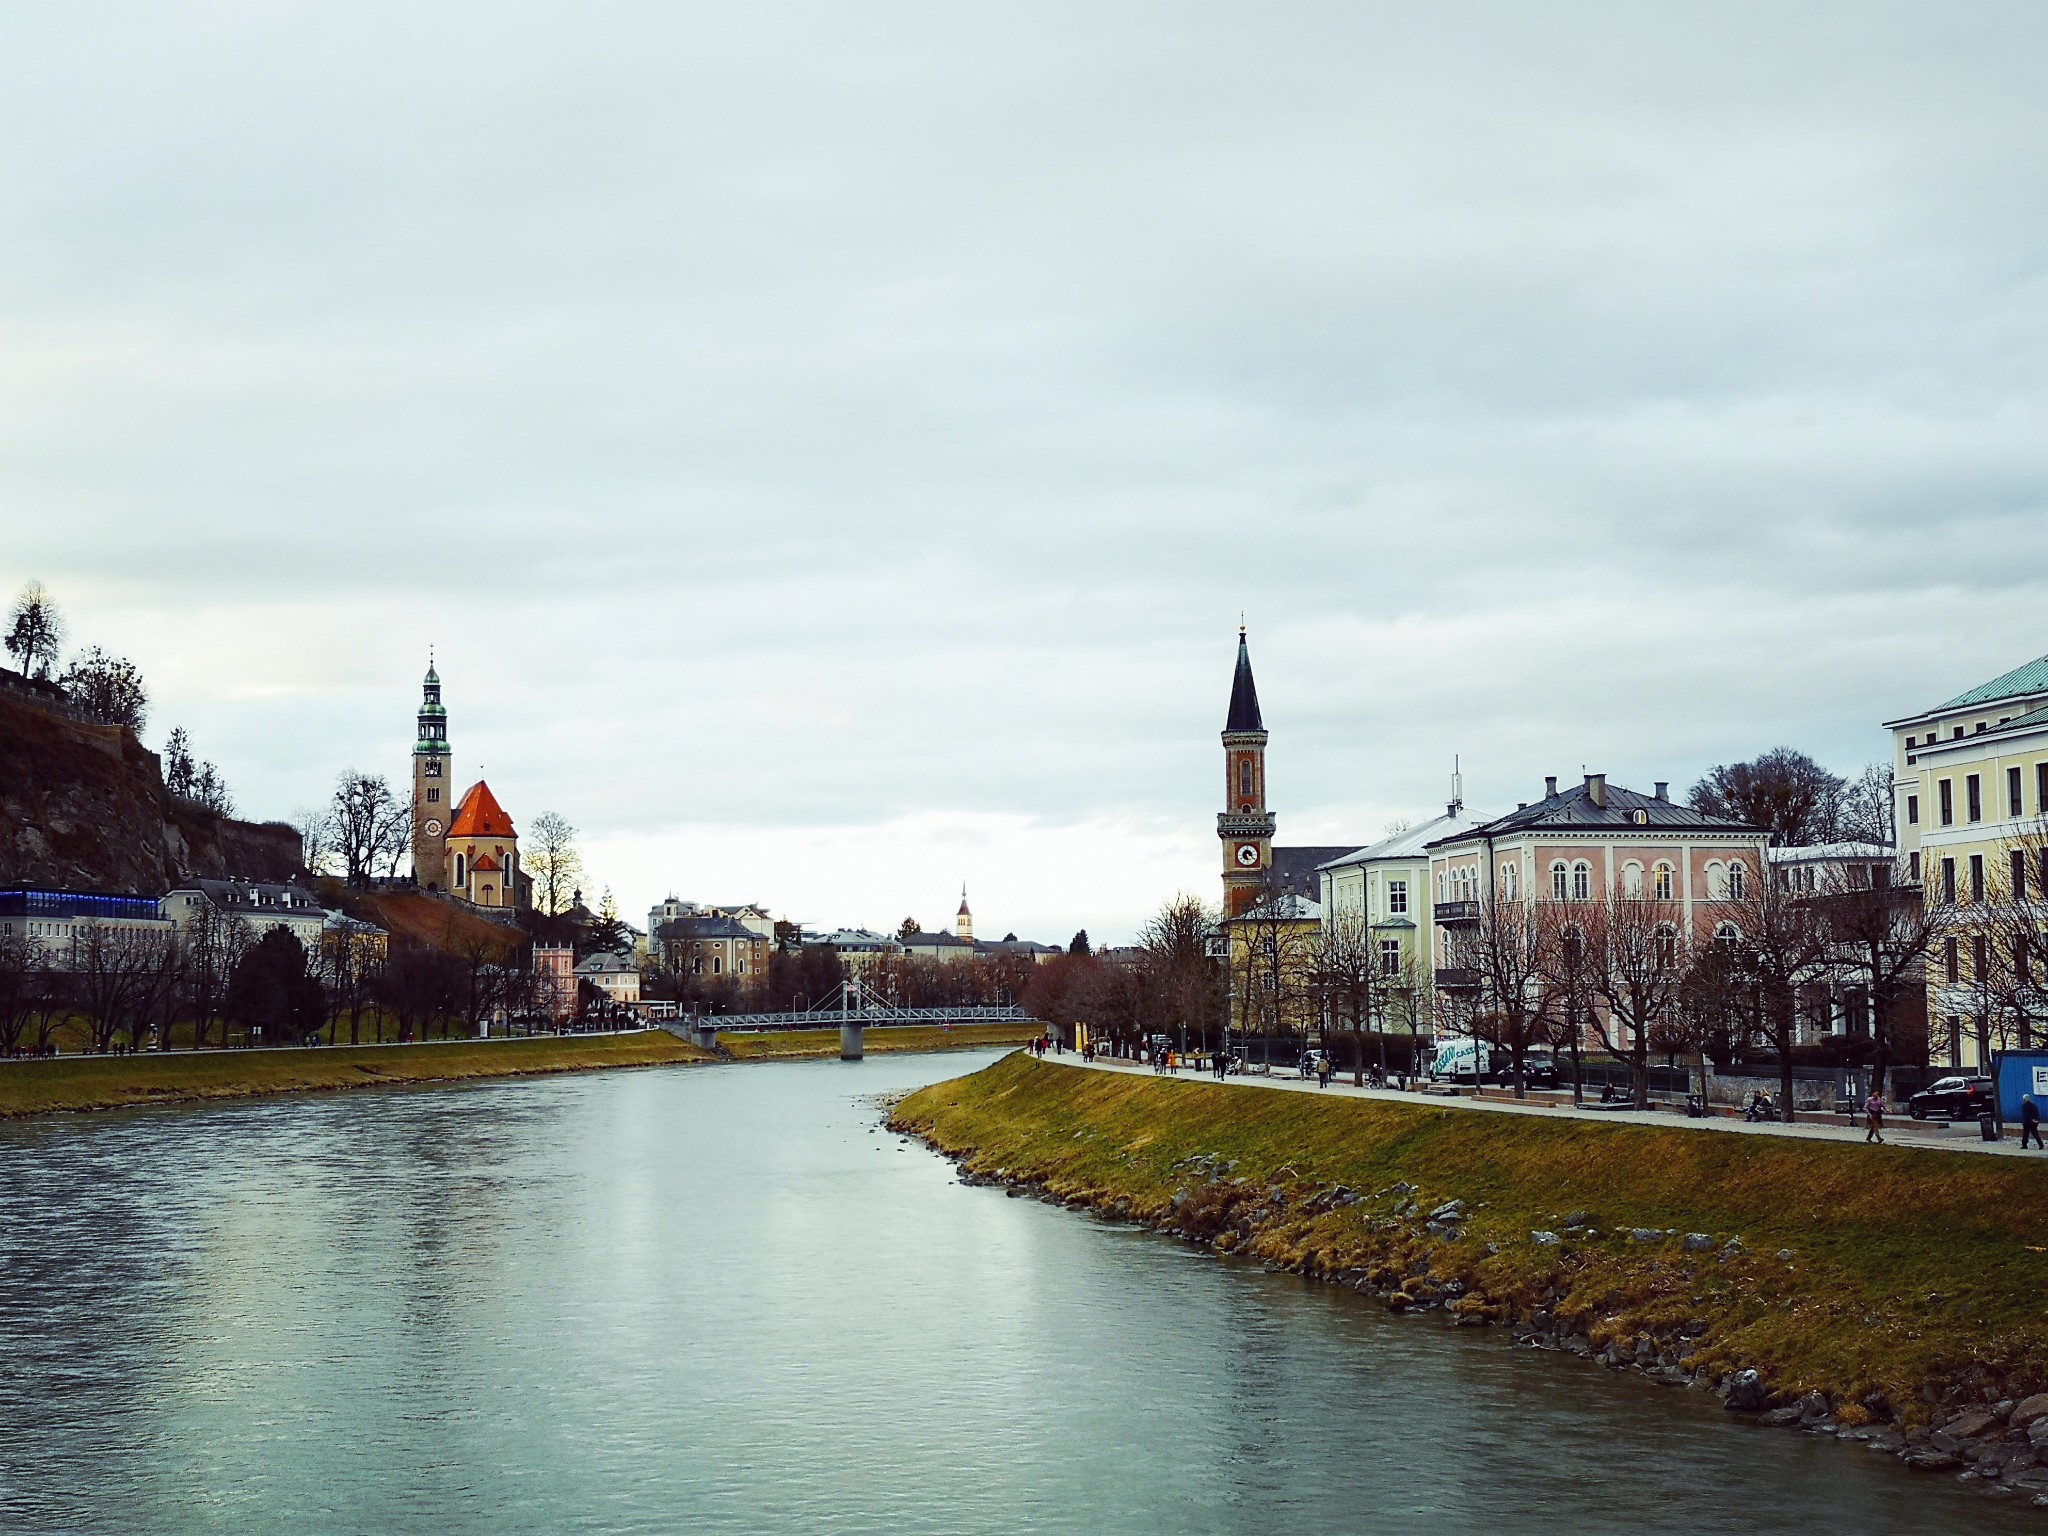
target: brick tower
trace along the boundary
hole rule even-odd
[[[417,719],[417,739],[413,750],[411,848],[415,877],[421,889],[446,890],[446,836],[453,811],[450,799],[450,753],[440,681],[431,661],[423,683],[423,699]]]
[[[1218,815],[1217,828],[1223,851],[1224,918],[1239,916],[1262,895],[1272,869],[1272,841],[1277,823],[1266,802],[1265,757],[1268,735],[1263,724],[1242,624],[1228,716],[1221,738],[1225,753],[1226,781],[1225,809]]]

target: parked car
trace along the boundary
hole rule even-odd
[[[1908,1113],[1913,1119],[1976,1120],[1981,1114],[1991,1110],[1995,1102],[1993,1080],[1987,1076],[1953,1076],[1937,1080],[1926,1089],[1911,1096],[1908,1102]]]
[[[1546,1053],[1531,1050],[1526,1056],[1524,1063],[1524,1079],[1526,1086],[1534,1088],[1554,1088],[1559,1084],[1560,1074],[1555,1060]],[[1512,1059],[1505,1051],[1495,1050],[1487,1080],[1501,1086],[1512,1086],[1514,1081]]]

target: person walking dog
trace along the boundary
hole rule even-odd
[[[1866,1122],[1866,1144],[1873,1143],[1883,1144],[1884,1140],[1882,1129],[1884,1109],[1884,1103],[1879,1091],[1874,1088],[1863,1105]]]

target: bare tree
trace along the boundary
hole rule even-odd
[[[1584,1103],[1584,1048],[1598,1003],[1594,964],[1581,913],[1571,906],[1554,902],[1542,904],[1537,919],[1543,930],[1541,954],[1545,965],[1544,983],[1551,999],[1552,1044],[1565,1050],[1570,1066],[1575,1106]]]
[[[2000,1022],[2001,1044],[2025,1050],[2048,1038],[2048,821],[2041,821],[2003,841],[1997,867],[1990,874],[1985,906],[1965,914],[1929,914],[1937,927],[1955,927],[1960,917],[1983,941],[1986,974],[1980,986],[1988,994],[1986,1010]]]
[[[1924,1011],[1926,994],[1926,963],[1937,937],[1953,925],[1955,906],[1938,890],[1923,891],[1905,879],[1903,867],[1889,881],[1852,886],[1837,868],[1813,901],[1821,922],[1829,966],[1861,988],[1869,1005],[1872,1046],[1872,1090],[1882,1094],[1888,1070],[1900,1052],[1900,1036],[1909,1003],[1917,1000]]]
[[[31,580],[24,584],[9,613],[5,647],[16,659],[23,673],[34,678],[48,679],[59,657],[66,628],[62,615],[41,581]]]
[[[1633,1099],[1638,1108],[1648,1108],[1648,1066],[1655,1035],[1674,1027],[1687,947],[1680,909],[1674,902],[1636,895],[1616,887],[1603,901],[1588,904],[1583,912],[1587,976],[1596,1005],[1587,1020],[1605,1050],[1629,1064]]]
[[[384,778],[347,769],[340,775],[327,818],[334,849],[350,886],[367,885],[380,861],[391,867],[403,855],[408,842],[410,807],[395,796]]]
[[[583,879],[583,865],[576,845],[577,829],[556,812],[542,812],[529,824],[523,861],[544,914],[555,915],[563,911]]]
[[[1817,905],[1769,878],[1748,881],[1742,895],[1719,904],[1726,930],[1714,941],[1734,944],[1739,961],[1728,973],[1734,1004],[1747,1010],[1749,1033],[1776,1054],[1780,1072],[1780,1114],[1788,1124],[1796,1118],[1794,1065],[1801,1020],[1799,1004],[1801,990],[1819,976],[1829,959],[1828,936],[1823,912]]]
[[[1299,1029],[1305,1036],[1307,1023],[1308,976],[1312,921],[1299,914],[1293,897],[1270,883],[1245,910],[1229,922],[1233,991],[1239,1027],[1247,1036],[1255,1030],[1268,1038],[1289,1038]]]
[[[125,726],[140,732],[148,713],[148,692],[139,670],[131,660],[110,655],[95,645],[74,658],[58,681],[74,705],[91,720],[103,725]]]
[[[1152,1013],[1161,1024],[1179,1024],[1192,1028],[1198,1040],[1207,1040],[1217,1016],[1216,968],[1208,950],[1216,915],[1196,896],[1181,894],[1168,901],[1141,929],[1137,940],[1144,955],[1143,974]]]
[[[1895,803],[1892,765],[1888,762],[1873,762],[1845,785],[1841,796],[1835,835],[1842,840],[1891,847],[1896,845]]]
[[[1714,766],[1691,790],[1688,801],[1694,810],[1769,829],[1774,846],[1801,846],[1825,842],[1834,838],[1845,785],[1843,780],[1805,754],[1789,747],[1778,747],[1750,761]]]
[[[1377,1021],[1383,1021],[1386,979],[1369,925],[1363,913],[1347,912],[1327,916],[1309,944],[1308,969],[1311,982],[1320,1000],[1326,1047],[1332,1022],[1347,1029],[1351,1039],[1354,1086],[1364,1085],[1365,1031]],[[1380,1036],[1381,1070],[1386,1072],[1384,1029]]]
[[[1530,1049],[1548,1042],[1553,1036],[1556,998],[1549,984],[1546,947],[1550,937],[1527,903],[1504,896],[1489,886],[1485,899],[1477,903],[1479,920],[1467,927],[1445,929],[1452,969],[1469,973],[1460,980],[1469,994],[1464,1009],[1466,1024],[1475,1043],[1475,1082],[1479,1072],[1480,1043],[1506,1051],[1517,1099],[1526,1097],[1527,1059]]]
[[[169,933],[89,920],[74,925],[68,966],[95,1052],[106,1053],[122,1033],[137,1047],[161,1019],[176,977],[176,947]]]
[[[291,823],[300,834],[302,845],[302,861],[309,872],[317,876],[332,874],[335,852],[331,819],[327,810],[314,807],[302,807],[292,815]]]
[[[20,1055],[24,1038],[34,1028],[38,1049],[46,1041],[48,1028],[63,1006],[63,992],[44,946],[37,939],[9,934],[0,935],[0,1056]]]
[[[196,1047],[205,1048],[213,1021],[222,1019],[222,1048],[228,1045],[224,1009],[228,986],[236,964],[254,941],[254,933],[245,919],[202,901],[184,925],[179,941],[182,958],[183,1008],[192,1017]]]

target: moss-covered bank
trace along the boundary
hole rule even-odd
[[[422,1043],[410,1045],[90,1056],[0,1062],[0,1118],[64,1110],[106,1109],[153,1103],[231,1099],[300,1091],[329,1091],[381,1085],[546,1074],[602,1068],[702,1062],[714,1057],[661,1030],[619,1035],[544,1036],[527,1039]]]
[[[2047,1483],[2028,1437],[2023,1401],[2048,1386],[2048,1165],[1910,1149],[1519,1116],[1078,1070],[1016,1054],[982,1072],[908,1095],[891,1119],[962,1162],[972,1176],[995,1178],[1375,1295],[1397,1309],[1440,1309],[1461,1322],[1508,1324],[1524,1339],[1646,1369],[1663,1381],[1716,1388],[1736,1406],[1880,1440],[1925,1465]],[[1966,1437],[1936,1431],[1974,1404],[2006,1409]]]

